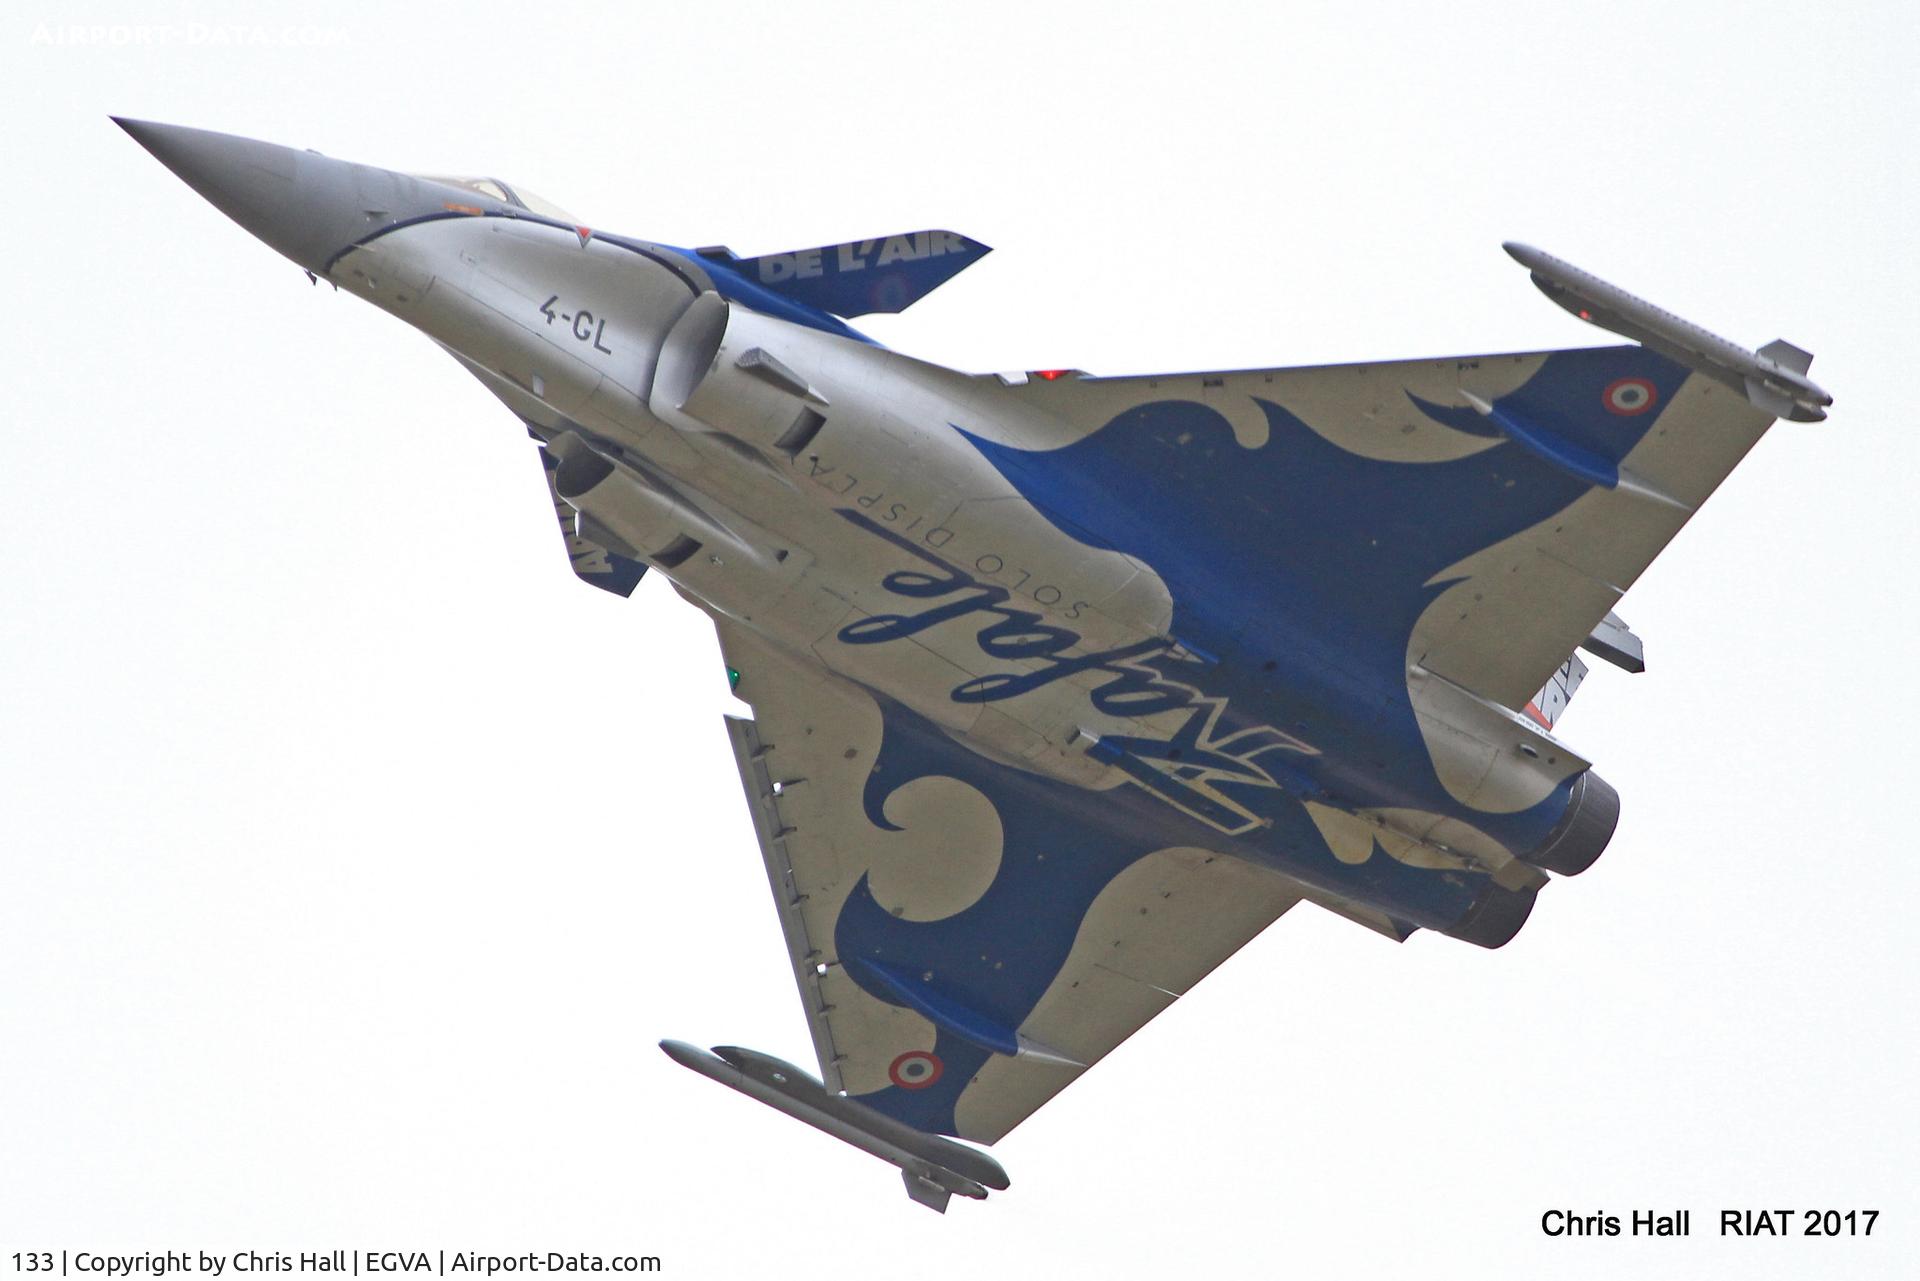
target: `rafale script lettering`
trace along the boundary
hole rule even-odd
[[[1147,716],[1192,705],[1193,691],[1185,686],[1164,682],[1150,669],[1129,665],[1132,660],[1168,652],[1175,647],[1166,638],[1153,638],[1111,650],[1065,657],[1083,639],[1078,632],[1042,621],[1042,615],[1006,605],[1012,594],[1003,587],[981,581],[923,547],[855,511],[842,508],[841,516],[899,548],[937,571],[897,570],[883,577],[881,585],[895,596],[938,603],[918,613],[875,615],[842,628],[838,638],[847,644],[873,644],[906,638],[947,621],[972,615],[984,616],[976,638],[983,653],[1001,660],[1039,659],[1043,665],[1031,671],[994,673],[964,682],[950,693],[955,702],[990,702],[1013,698],[1084,671],[1106,672],[1111,677],[1089,696],[1097,710],[1116,716]]]

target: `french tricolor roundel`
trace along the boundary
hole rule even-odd
[[[889,1069],[889,1076],[893,1084],[903,1089],[912,1090],[924,1089],[936,1083],[943,1073],[944,1063],[935,1053],[924,1051],[910,1051],[900,1055],[893,1060]]]
[[[1612,415],[1633,416],[1641,414],[1652,408],[1657,398],[1656,388],[1649,380],[1636,377],[1628,377],[1612,381],[1603,391],[1603,405]]]

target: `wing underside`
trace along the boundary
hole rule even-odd
[[[988,761],[913,716],[721,620],[722,651],[756,717],[728,724],[824,1083],[919,1129],[993,1143],[1311,891],[1282,875],[1198,847],[1148,848],[1108,830],[1071,790]],[[1405,933],[1383,915],[1320,896],[1328,907],[1395,938]]]
[[[1276,558],[1270,583],[1290,574],[1314,608],[1336,618],[1394,606],[1418,616],[1381,618],[1382,639],[1404,640],[1404,658],[1506,708],[1524,709],[1590,637],[1606,635],[1620,597],[1759,439],[1773,420],[1732,389],[1644,348],[1630,346],[1304,368],[1113,378],[1067,376],[999,388],[1027,416],[1050,424],[1039,437],[981,429],[982,446],[1029,498],[1071,525],[1111,510],[1102,532],[1144,510],[1139,531],[1122,530],[1115,542],[1167,574],[1206,587],[1211,565]],[[1167,510],[1214,535],[1182,564],[1178,516],[1158,520]],[[1260,616],[1259,585],[1223,583],[1247,614]],[[1451,557],[1399,586],[1386,580],[1447,547]],[[1214,448],[1213,422],[1232,447]]]

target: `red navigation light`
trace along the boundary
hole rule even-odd
[[[1592,317],[1590,311],[1583,309],[1577,313],[1580,319],[1584,321],[1591,321]]]

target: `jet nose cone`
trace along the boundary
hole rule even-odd
[[[115,122],[172,172],[227,215],[285,253],[282,242],[286,229],[277,224],[287,220],[296,203],[300,154],[288,148],[209,131],[115,117]]]
[[[309,270],[323,270],[328,260],[361,232],[365,218],[357,208],[360,184],[355,166],[310,152],[201,129],[112,117],[132,138],[204,198],[265,243]]]

